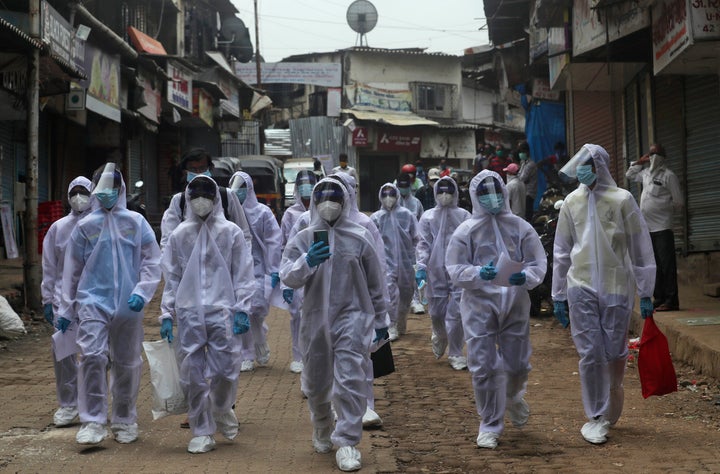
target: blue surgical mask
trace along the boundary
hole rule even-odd
[[[480,205],[493,214],[497,214],[502,210],[503,206],[503,199],[501,194],[492,193],[478,196],[478,198]]]
[[[208,170],[204,172],[198,174],[187,171],[187,182],[189,182],[194,178],[197,176],[201,175],[205,176],[212,177],[211,174],[210,170]]]
[[[298,194],[299,194],[301,198],[307,199],[311,197],[313,188],[313,184],[302,184],[298,186]]]
[[[235,192],[241,204],[243,204],[247,197],[247,192],[248,192],[247,188],[240,188],[235,191]]]
[[[528,158],[528,157],[527,153],[524,152],[520,152],[519,155],[519,159],[523,161],[527,160]]]
[[[106,209],[111,209],[116,203],[118,199],[119,193],[119,189],[109,189],[107,190],[99,191],[95,194],[102,207]]]
[[[592,185],[596,181],[597,177],[596,173],[592,172],[592,165],[579,165],[576,170],[577,178],[579,182],[588,186]]]
[[[405,197],[407,197],[410,193],[410,189],[409,187],[407,188],[398,188],[401,195]]]

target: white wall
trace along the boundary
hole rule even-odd
[[[462,120],[466,122],[488,125],[492,124],[493,120],[493,109],[492,104],[497,101],[496,94],[490,91],[475,89],[463,86],[461,95],[462,105]]]

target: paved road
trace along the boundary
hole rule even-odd
[[[697,391],[686,390],[661,398],[642,399],[635,367],[628,368],[625,412],[606,445],[594,447],[583,441],[578,432],[583,421],[577,373],[577,358],[568,333],[548,318],[531,321],[534,350],[527,399],[533,411],[528,425],[521,430],[508,426],[496,450],[479,450],[474,444],[478,426],[469,373],[452,371],[445,358],[435,361],[429,346],[430,325],[426,314],[409,318],[409,333],[393,345],[398,372],[376,382],[377,409],[386,423],[382,430],[366,431],[360,447],[363,457],[363,472],[679,472],[720,472],[720,406],[713,403],[718,392],[717,381],[709,381]],[[333,454],[317,455],[312,448],[308,411],[299,389],[299,376],[289,372],[289,322],[287,313],[274,309],[268,318],[272,354],[269,366],[241,376],[236,411],[241,424],[239,437],[232,443],[219,438],[216,451],[195,456],[185,452],[190,432],[179,428],[180,416],[151,421],[151,390],[146,366],[138,405],[141,439],[132,445],[119,445],[110,439],[91,449],[78,446],[74,440],[78,425],[57,429],[51,424],[55,407],[53,374],[49,354],[49,329],[39,323],[31,328],[31,335],[17,341],[0,341],[0,402],[4,407],[0,425],[0,472],[249,472],[312,473],[336,472]],[[157,301],[151,302],[146,325],[146,340],[158,340]],[[692,376],[692,368],[680,368],[681,377]]]

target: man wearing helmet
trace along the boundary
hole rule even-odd
[[[410,188],[413,195],[424,185],[423,181],[417,177],[417,169],[415,165],[409,164],[404,164],[401,169],[401,173],[406,173],[410,176],[411,184]]]

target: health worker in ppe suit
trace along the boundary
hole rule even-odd
[[[283,252],[292,234],[291,231],[301,215],[309,210],[312,190],[317,181],[315,174],[309,170],[302,170],[297,173],[295,182],[294,195],[295,201],[293,205],[286,209],[281,220],[281,248]],[[302,354],[299,344],[299,329],[303,296],[302,288],[294,290],[283,285],[282,293],[284,301],[288,304],[291,318],[290,322],[291,336],[291,349],[292,361],[290,365],[291,373],[301,373],[303,368],[302,359]]]
[[[241,203],[248,221],[252,238],[252,255],[254,264],[255,290],[249,315],[251,321],[250,330],[242,336],[242,358],[241,371],[253,371],[255,360],[261,367],[269,362],[270,351],[267,341],[268,326],[264,323],[269,311],[269,299],[270,291],[276,287],[280,281],[278,274],[281,256],[281,231],[276,219],[269,207],[258,202],[251,176],[244,172],[240,171],[232,175],[230,182],[230,189],[238,198]]]
[[[356,447],[362,437],[362,419],[367,403],[365,361],[368,357],[374,331],[377,340],[387,338],[386,314],[387,310],[384,291],[384,276],[372,236],[366,229],[354,223],[350,217],[350,197],[345,187],[334,179],[325,178],[314,187],[309,226],[296,234],[288,243],[285,249],[281,271],[281,280],[291,288],[305,287],[300,330],[304,368],[302,373],[303,389],[307,397],[313,425],[313,446],[317,452],[326,453],[337,445],[336,461],[339,468],[345,472],[361,468],[361,456]],[[338,417],[334,431],[331,401],[337,411]]]
[[[628,353],[627,334],[636,288],[641,299],[640,306],[643,319],[653,313],[652,298],[656,273],[652,244],[646,224],[633,196],[627,191],[617,187],[609,171],[610,158],[603,147],[587,143],[560,171],[561,179],[576,178],[581,185],[566,197],[560,212],[555,236],[552,291],[555,315],[565,327],[570,324],[572,337],[580,358],[579,369],[584,409],[588,420],[581,429],[582,438],[594,445],[606,442],[609,427],[616,423],[622,411],[624,397],[623,381]],[[569,321],[566,307],[569,303]]]
[[[142,371],[143,308],[152,298],[160,280],[161,272],[159,264],[160,252],[153,230],[142,215],[126,209],[126,186],[114,163],[107,163],[96,172],[93,179],[92,206],[94,210],[75,226],[68,241],[64,264],[62,292],[63,296],[58,327],[65,332],[71,323],[77,322],[77,341],[82,356],[78,372],[78,404],[81,427],[76,436],[78,444],[98,444],[107,436],[108,396],[108,367],[110,371],[110,390],[112,394],[112,419],[111,428],[117,442],[128,443],[135,441],[138,436],[136,404]]]
[[[218,186],[210,177],[197,176],[188,184],[185,191],[190,213],[171,235],[164,250],[161,262],[165,283],[161,307],[161,336],[173,343],[173,321],[177,322],[178,338],[175,343],[180,372],[180,382],[189,405],[188,418],[193,437],[187,447],[190,453],[202,453],[212,450],[215,445],[213,436],[217,429],[228,440],[234,439],[238,432],[238,421],[232,408],[237,396],[237,386],[240,369],[240,335],[249,329],[249,313],[255,286],[253,271],[252,256],[239,227],[224,217]]]
[[[415,217],[410,211],[399,204],[399,192],[396,186],[390,183],[384,183],[378,193],[381,208],[370,216],[382,236],[385,256],[386,283],[389,300],[388,312],[390,317],[389,336],[391,341],[398,339],[399,335],[406,334],[407,316],[415,287],[414,273],[415,253],[415,247],[418,243],[417,222]]]
[[[161,223],[161,238],[160,245],[163,249],[171,233],[187,216],[188,204],[185,200],[185,192],[180,192],[173,195],[170,204],[163,215]],[[208,152],[201,148],[193,148],[184,154],[179,165],[185,176],[186,181],[189,182],[196,176],[202,175],[210,177],[213,169],[213,162]],[[224,213],[227,219],[236,224],[243,230],[244,238],[249,247],[251,243],[251,235],[248,222],[241,204],[227,188],[220,188],[221,198]]]
[[[54,222],[48,230],[43,241],[42,266],[43,276],[41,286],[41,294],[45,318],[52,326],[61,315],[57,312],[61,304],[64,261],[67,244],[72,231],[80,220],[91,212],[91,203],[92,181],[82,176],[73,179],[68,188],[68,201],[72,211],[66,216]],[[53,359],[56,381],[56,391],[59,407],[53,418],[55,426],[60,427],[70,425],[78,415],[77,402],[77,360],[75,356],[70,356],[58,361],[53,351]],[[74,317],[65,317],[70,321]]]
[[[449,177],[442,177],[433,187],[435,206],[423,213],[419,223],[419,241],[417,247],[416,279],[418,286],[427,285],[425,294],[428,300],[428,311],[431,317],[432,329],[431,343],[434,355],[439,360],[448,348],[448,360],[453,369],[461,370],[467,367],[467,358],[462,354],[465,340],[460,312],[461,289],[457,287],[451,282],[445,267],[446,250],[451,236],[460,224],[470,218],[471,214],[458,206],[459,194],[455,181]]]
[[[506,188],[500,175],[494,171],[483,170],[470,181],[470,192],[473,209],[472,217],[459,225],[450,239],[446,255],[446,267],[452,283],[462,290],[460,307],[467,346],[468,364],[472,377],[477,410],[481,418],[477,445],[482,448],[495,448],[504,428],[504,417],[506,410],[513,426],[520,427],[526,424],[530,410],[524,398],[530,366],[529,359],[531,352],[529,329],[530,300],[528,291],[543,281],[547,266],[547,259],[539,237],[531,225],[511,212]]]

